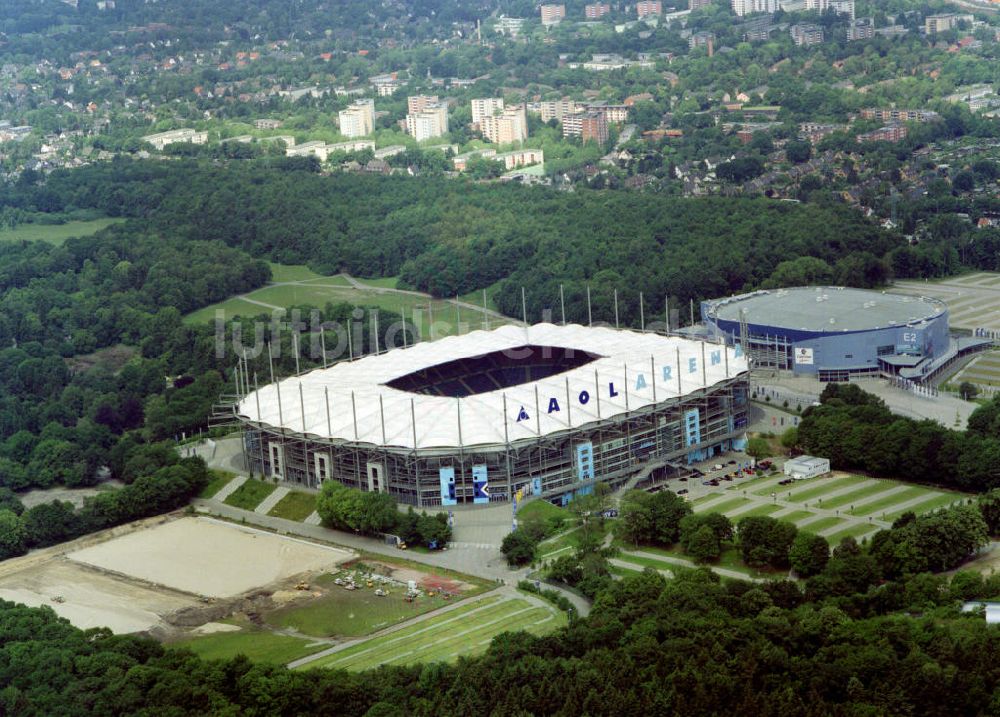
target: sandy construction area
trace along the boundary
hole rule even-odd
[[[196,595],[225,598],[235,596],[306,571],[330,569],[354,557],[353,553],[207,518],[185,517],[150,529],[138,531],[68,554],[71,560]]]
[[[46,605],[79,628],[108,627],[115,633],[139,632],[163,625],[160,616],[197,604],[197,599],[135,584],[55,557],[43,563],[29,566],[23,570],[0,577],[0,598],[34,607]]]

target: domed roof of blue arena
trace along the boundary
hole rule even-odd
[[[767,326],[788,331],[823,334],[866,331],[919,325],[947,314],[945,303],[933,298],[842,287],[814,286],[761,291],[705,302],[702,314],[718,321],[739,323],[743,318],[749,324],[761,327]]]

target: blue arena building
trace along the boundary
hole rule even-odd
[[[764,290],[701,303],[701,315],[708,333],[729,343],[742,345],[755,367],[790,371],[797,375],[811,375],[822,381],[846,381],[857,376],[901,377],[915,382],[925,382],[959,357],[982,348],[983,339],[951,337],[949,332],[948,310],[943,302],[932,298],[839,287],[801,287],[788,289]]]

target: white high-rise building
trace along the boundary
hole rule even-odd
[[[853,21],[855,18],[855,0],[805,0],[805,10],[810,11],[824,12],[828,9],[833,9],[838,15],[847,15]]]
[[[524,105],[520,105],[505,109],[501,114],[487,116],[482,118],[480,125],[484,138],[497,144],[509,144],[524,141],[528,135],[526,112]]]
[[[731,0],[732,10],[736,15],[741,16],[756,13],[773,13],[777,12],[780,6],[779,0]]]
[[[448,120],[447,107],[444,103],[434,105],[428,105],[420,112],[406,115],[406,127],[407,133],[414,137],[417,141],[421,141],[440,136],[448,132]]]
[[[504,102],[503,98],[478,98],[471,100],[472,123],[481,126],[482,119],[486,117],[491,117],[504,109]]]
[[[374,130],[374,99],[362,99],[354,102],[347,108],[339,112],[340,133],[348,138],[362,137],[372,134]]]

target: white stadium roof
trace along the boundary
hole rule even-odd
[[[678,397],[718,383],[747,370],[746,360],[731,347],[656,334],[572,325],[540,324],[528,327],[506,326],[490,331],[477,331],[337,364],[273,383],[243,397],[237,413],[251,422],[327,440],[422,449],[501,444],[548,435]],[[536,381],[459,398],[418,393],[389,387],[385,383],[414,372],[454,360],[522,347],[528,345],[573,349],[601,356],[590,363]]]

